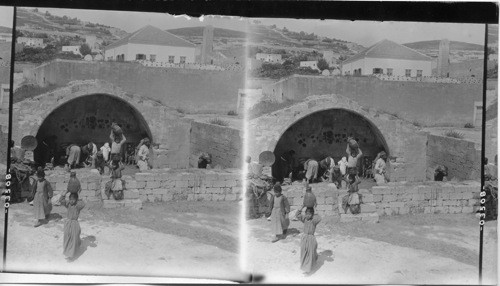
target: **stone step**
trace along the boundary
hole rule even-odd
[[[341,214],[340,217],[340,222],[345,223],[353,222],[356,221],[360,221],[370,223],[378,223],[379,221],[379,215],[376,213],[362,213],[360,214]]]
[[[142,208],[142,201],[139,199],[126,199],[122,200],[118,200],[120,201],[112,200],[104,200],[103,203],[103,207],[106,208],[129,208],[133,209],[138,210]]]

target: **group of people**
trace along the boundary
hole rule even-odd
[[[343,180],[349,185],[349,175],[355,175],[359,181],[358,168],[360,160],[363,156],[363,153],[359,147],[357,142],[353,138],[349,137],[346,152],[346,156],[337,162],[330,156],[327,157],[320,161],[311,158],[301,161],[296,168],[295,150],[290,150],[282,154],[277,160],[275,172],[277,180],[284,183],[290,183],[294,180],[302,180],[309,183],[315,183],[320,181],[336,183],[337,188],[341,188]],[[387,163],[387,155],[384,151],[380,151],[377,155],[372,164],[372,170],[370,171],[378,185],[388,182],[386,161]]]
[[[357,142],[352,138],[348,138],[348,142],[345,156],[336,164],[334,159],[329,156],[320,161],[310,159],[300,162],[299,168],[295,168],[295,150],[289,150],[276,159],[274,173],[276,177],[270,178],[262,174],[262,165],[251,161],[250,157],[246,158],[248,170],[247,175],[248,181],[247,190],[248,216],[251,218],[260,217],[263,212],[271,223],[271,229],[273,236],[272,242],[285,239],[291,218],[303,222],[304,226],[301,242],[301,269],[306,273],[311,272],[317,261],[317,242],[314,234],[317,226],[321,219],[315,212],[317,205],[316,198],[312,191],[311,183],[315,183],[321,181],[332,182],[340,189],[344,180],[348,189],[348,194],[341,200],[345,212],[349,211],[354,214],[359,213],[362,198],[358,193],[358,186],[361,181],[358,175],[358,163],[363,154]],[[305,188],[304,199],[302,207],[296,210],[291,210],[287,197],[283,194],[281,185],[290,184],[294,179],[302,181]],[[388,181],[386,169],[387,154],[383,151],[378,154],[372,165],[372,172],[378,185]]]
[[[103,144],[103,146],[98,149],[96,145],[92,141],[81,147],[76,144],[72,144],[66,147],[66,155],[67,157],[66,168],[70,170],[80,165],[81,157],[80,159],[82,153],[86,158],[83,162],[85,166],[98,169],[101,174],[104,173],[104,169],[106,165],[110,166],[112,171],[116,164],[124,162],[128,164],[136,163],[138,168],[142,171],[145,171],[149,169],[151,165],[149,158],[150,148],[150,142],[149,138],[142,139],[136,148],[129,146],[125,149],[126,138],[121,129],[116,123],[113,122],[110,135],[111,145],[107,142]],[[121,155],[125,152],[125,156]]]

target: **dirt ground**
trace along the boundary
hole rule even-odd
[[[465,284],[470,285],[478,283],[479,227],[477,218],[470,214],[448,215],[423,215],[381,217],[378,224],[369,224],[364,222],[340,223],[338,217],[325,217],[316,230],[319,257],[317,265],[310,275],[304,275],[300,269],[300,239],[303,226],[301,222],[292,221],[289,230],[289,234],[286,239],[271,244],[270,222],[263,218],[248,221],[248,271],[261,274],[255,277],[265,283],[288,283],[371,284]],[[497,284],[497,221],[486,222],[484,233],[483,284]]]
[[[82,249],[77,259],[73,262],[67,262],[62,254],[63,232],[66,214],[66,208],[55,206],[47,224],[34,229],[33,208],[26,203],[12,205],[9,212],[9,222],[7,252],[7,271],[92,274],[186,277],[205,277],[235,280],[240,279],[239,252],[239,204],[234,202],[191,202],[183,201],[154,204],[144,204],[142,210],[138,211],[127,209],[103,209],[96,205],[88,205],[82,211],[79,221],[82,231]]]

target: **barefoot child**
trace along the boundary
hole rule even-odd
[[[316,239],[314,235],[317,224],[322,220],[318,215],[314,215],[314,209],[309,207],[306,210],[304,217],[301,213],[297,213],[297,218],[304,223],[304,229],[303,234],[301,240],[301,252],[300,256],[301,260],[301,270],[305,273],[310,273],[316,263],[318,258],[317,249],[317,243]]]
[[[63,196],[61,200],[61,204],[67,208],[67,220],[64,227],[63,253],[68,261],[74,259],[76,254],[80,247],[81,243],[80,237],[81,229],[79,224],[78,219],[80,212],[85,206],[84,202],[78,199],[78,193],[71,193],[69,197],[68,203]]]
[[[43,224],[42,223],[48,219],[52,208],[51,199],[53,195],[53,191],[51,186],[49,182],[45,180],[45,173],[43,169],[37,169],[36,175],[38,180],[34,182],[32,188],[32,192],[34,195],[34,201],[35,218],[38,222],[33,227],[37,227]]]
[[[282,194],[282,190],[280,184],[275,184],[274,189],[275,195],[271,197],[269,209],[269,213],[271,213],[271,218],[272,230],[275,237],[271,242],[275,242],[283,238],[285,234],[288,227],[289,222],[286,217],[290,210],[287,198]]]
[[[107,182],[105,186],[105,193],[108,198],[108,200],[112,194],[115,200],[122,200],[123,198],[123,193],[125,182],[121,179],[122,175],[121,171],[124,169],[123,165],[120,161],[116,160],[113,160],[111,166],[112,169],[111,174],[111,181]]]

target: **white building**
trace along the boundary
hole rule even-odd
[[[342,74],[347,75],[362,75],[383,74],[391,76],[399,76],[414,77],[431,76],[432,70],[432,58],[407,47],[388,40],[383,40],[374,45],[346,60],[342,64]]]
[[[118,61],[126,61],[145,60],[155,62],[182,63],[195,63],[195,50],[196,46],[192,43],[170,33],[149,25],[111,44],[105,48],[104,56],[107,61],[113,60]]]
[[[300,63],[300,67],[310,67],[311,69],[315,69],[319,71],[319,68],[317,66],[317,61],[301,61]]]
[[[10,33],[4,33],[0,32],[0,41],[11,42],[12,42],[12,34]]]
[[[43,38],[38,38],[22,37],[18,37],[17,39],[17,43],[22,44],[26,46],[34,47],[39,48],[44,48],[45,46],[43,42]]]
[[[80,50],[80,46],[62,46],[62,52],[70,52],[76,55],[81,55]]]
[[[280,54],[273,54],[261,53],[257,53],[256,55],[256,59],[259,60],[266,62],[273,63],[281,63],[282,61],[282,55]]]

